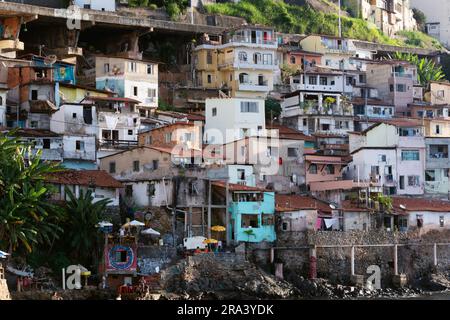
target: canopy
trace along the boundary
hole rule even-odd
[[[113,224],[107,221],[102,221],[98,223],[97,226],[101,228],[108,227],[112,227],[113,225]]]
[[[136,220],[132,220],[132,221],[125,223],[122,227],[126,228],[130,227],[134,227],[145,226],[145,224],[141,222]]]
[[[205,239],[203,242],[203,243],[208,244],[218,243],[218,240],[214,239],[210,239],[212,238],[208,239]]]
[[[212,227],[211,226],[211,230],[217,232],[223,232],[227,229],[223,226],[217,225]]]
[[[160,233],[157,231],[151,228],[147,228],[149,229],[146,229],[142,231],[141,230],[141,234],[149,235],[153,235],[160,236]]]
[[[8,258],[6,257],[10,254],[5,252],[4,252],[0,250],[0,258],[4,258],[2,259]]]

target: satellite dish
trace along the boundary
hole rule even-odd
[[[44,58],[44,64],[46,65],[50,65],[50,66],[54,64],[56,62],[57,58],[57,56],[55,55],[49,55]]]
[[[406,209],[406,206],[402,204],[400,204],[399,207],[404,210]]]

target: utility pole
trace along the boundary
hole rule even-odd
[[[342,37],[342,33],[341,20],[341,0],[339,0],[338,3],[338,13],[339,29],[339,37]]]

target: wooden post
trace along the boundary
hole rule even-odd
[[[355,248],[353,245],[351,248],[351,274],[352,276],[355,275]]]
[[[438,265],[437,254],[437,245],[438,244],[434,243],[433,248],[433,256],[434,266],[437,266]]]
[[[208,213],[207,220],[207,233],[208,237],[206,238],[211,238],[211,213],[212,191],[211,180],[209,180],[208,195],[208,210],[207,215]]]
[[[317,277],[317,261],[316,248],[315,246],[310,248],[310,271],[309,278],[312,279],[316,279]]]
[[[397,275],[398,275],[398,247],[396,243],[394,246],[394,274]]]

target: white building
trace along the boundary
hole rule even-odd
[[[85,9],[89,9],[103,11],[115,11],[116,9],[116,0],[75,0],[74,3],[78,6]]]
[[[411,195],[420,195],[424,193],[425,177],[424,178],[425,164],[425,143],[423,127],[420,123],[413,120],[403,119],[398,119],[394,120],[387,120],[376,124],[361,132],[349,134],[350,152],[353,156],[353,160],[348,167],[347,174],[356,181],[361,182],[371,182],[373,186],[383,188],[384,193],[388,194]]]
[[[205,116],[205,126],[204,141],[211,144],[222,144],[231,142],[249,136],[257,136],[265,130],[265,107],[263,99],[239,98],[214,98],[212,99],[206,99]]]
[[[427,30],[426,30],[429,35],[434,37],[446,46],[449,47],[450,45],[450,2],[447,0],[435,0],[431,1],[415,0],[411,0],[411,6],[417,8],[425,13],[427,25],[426,26]]]

